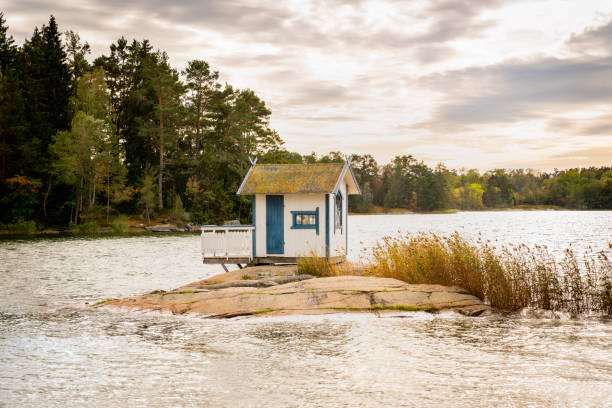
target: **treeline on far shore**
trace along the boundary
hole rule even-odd
[[[115,225],[117,230],[125,229],[127,215],[140,217],[140,223],[149,224],[155,217],[171,219],[178,223],[187,222],[212,224],[232,219],[250,222],[251,198],[234,194],[249,167],[248,157],[257,157],[260,163],[307,163],[344,161],[344,155],[339,152],[303,155],[287,151],[281,138],[269,125],[271,110],[252,90],[236,88],[219,80],[219,73],[203,60],[190,60],[182,71],[172,67],[165,52],[154,48],[147,40],[128,40],[123,37],[111,44],[107,52],[89,62],[89,44],[72,31],[61,32],[54,16],[20,46],[16,45],[0,12],[0,112],[1,162],[0,185],[0,229],[30,230],[51,226],[82,226],[85,230],[102,225]],[[409,155],[397,156],[390,164],[380,165],[369,155],[354,155],[351,163],[362,189],[362,195],[349,200],[352,212],[370,212],[374,206],[425,211],[452,209],[472,210],[530,205],[546,205],[577,209],[612,209],[612,168],[606,167],[545,172],[499,169],[483,173],[473,170],[449,170],[441,164],[433,168]]]
[[[379,167],[371,156],[354,156],[352,166],[361,186],[363,196],[350,200],[352,210],[358,212],[369,212],[374,205],[385,208],[404,208],[416,211],[436,211],[448,209],[473,210],[538,206],[546,206],[570,209],[612,209],[612,167],[602,167],[580,168],[547,172],[528,169],[496,169],[482,173],[475,169],[449,170],[442,163],[432,168],[410,156],[397,156],[388,164]]]

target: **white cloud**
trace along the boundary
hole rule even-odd
[[[175,67],[182,69],[190,59],[203,58],[221,73],[221,79],[241,88],[251,88],[266,101],[273,111],[271,123],[286,141],[286,148],[303,152],[337,150],[373,154],[382,163],[399,154],[411,154],[430,163],[445,161],[449,166],[490,168],[498,166],[538,167],[612,164],[611,156],[599,153],[612,146],[612,77],[612,2],[589,0],[578,1],[446,0],[412,1],[262,1],[210,0],[206,1],[110,0],[103,3],[92,0],[23,0],[2,6],[11,31],[20,43],[54,13],[62,30],[75,30],[92,45],[94,57],[108,51],[108,46],[121,36],[149,39],[155,47],[167,51]]]

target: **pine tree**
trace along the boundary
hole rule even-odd
[[[74,94],[77,88],[79,79],[88,71],[90,70],[90,67],[86,57],[91,51],[90,46],[87,42],[82,43],[79,35],[71,30],[64,33],[70,76],[72,93]]]
[[[165,159],[168,154],[166,146],[175,146],[178,136],[178,129],[181,123],[182,110],[181,99],[185,89],[179,80],[177,72],[170,67],[166,53],[158,52],[155,59],[148,59],[145,64],[144,77],[147,85],[144,89],[149,97],[154,109],[154,116],[148,121],[144,120],[141,130],[157,143],[157,151],[159,159],[158,176],[158,206],[160,210],[164,208],[163,191],[163,184],[165,168]]]
[[[196,169],[196,182],[199,183],[200,173],[198,164],[203,151],[206,137],[206,133],[210,131],[211,120],[209,116],[212,100],[215,91],[219,89],[221,85],[217,82],[219,77],[218,71],[211,71],[209,64],[202,60],[193,60],[188,62],[188,66],[186,70],[182,72],[187,81],[186,86],[188,93],[186,99],[186,124],[190,138],[188,145],[192,153],[191,157],[194,161],[193,165]]]
[[[72,114],[70,105],[71,85],[69,69],[55,18],[51,16],[47,26],[43,26],[41,30],[36,27],[30,40],[26,40],[20,55],[20,70],[25,110],[25,119],[29,126],[27,136],[22,145],[24,161],[22,163],[26,174],[43,182],[42,216],[46,217],[48,202],[53,180],[53,174],[49,147],[53,142],[54,135],[59,131],[69,130]]]
[[[143,123],[153,120],[154,110],[152,99],[143,74],[145,61],[156,57],[152,52],[152,48],[147,39],[141,42],[134,40],[130,43],[122,36],[116,43],[110,46],[110,55],[100,57],[94,62],[94,66],[104,68],[108,89],[110,94],[111,120],[116,140],[121,141],[128,173],[127,178],[127,183],[135,185],[141,180],[145,168],[155,161],[156,155],[154,143],[148,135],[141,130]]]
[[[4,17],[4,13],[0,11],[0,72],[6,74],[7,69],[14,68],[15,60],[17,56],[17,48],[15,45],[14,40],[12,36],[8,36],[8,28],[9,28],[6,24],[6,20]]]
[[[71,80],[70,71],[67,61],[67,56],[63,46],[57,24],[53,15],[50,16],[48,26],[43,26],[42,33],[43,46],[42,51],[43,63],[42,72],[47,94],[47,107],[49,110],[49,122],[53,130],[61,130],[68,129],[71,119],[70,105],[71,87]],[[52,134],[48,136],[50,141]]]
[[[7,35],[8,29],[3,13],[0,12],[0,124],[1,144],[0,148],[1,164],[0,175],[1,191],[6,178],[18,173],[21,156],[20,149],[26,128],[24,117],[24,105],[21,90],[21,83],[17,74],[17,63],[18,51],[12,36]]]

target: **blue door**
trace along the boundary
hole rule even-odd
[[[284,196],[280,195],[266,195],[266,241],[267,254],[284,254]]]

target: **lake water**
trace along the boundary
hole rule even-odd
[[[220,266],[201,265],[198,235],[106,238],[43,238],[0,241],[0,407],[145,406],[156,407],[181,406],[446,406],[458,407],[491,406],[612,406],[612,320],[595,318],[536,319],[524,317],[467,318],[456,314],[401,313],[379,317],[374,314],[274,317],[212,321],[196,315],[175,316],[153,312],[130,312],[107,309],[91,310],[86,303],[144,293],[156,289],[169,289],[222,272]],[[446,234],[456,231],[468,236],[510,243],[546,244],[558,256],[570,244],[580,252],[589,246],[609,253],[612,240],[612,211],[592,212],[517,211],[464,213],[436,215],[401,215],[351,216],[349,222],[349,256],[356,260],[363,248],[373,245],[378,238],[401,231],[427,231]]]

